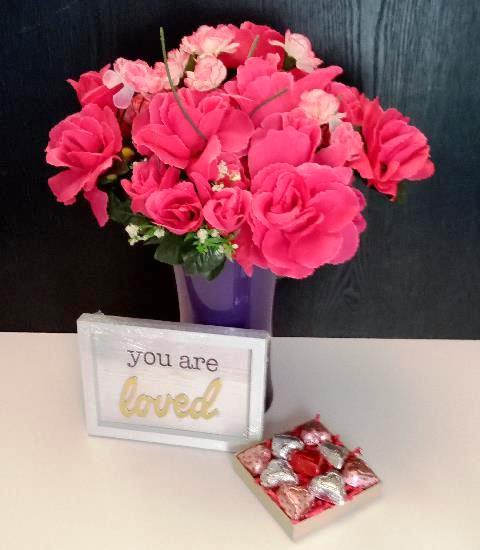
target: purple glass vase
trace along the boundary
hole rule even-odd
[[[191,276],[186,274],[182,266],[174,266],[178,297],[181,322],[231,327],[264,330],[272,334],[272,319],[276,279],[275,275],[268,270],[255,268],[250,278],[237,263],[227,261],[223,270],[216,278],[210,281],[201,276]],[[271,379],[270,362],[268,357],[266,384],[265,411],[270,407],[273,397],[273,388]]]

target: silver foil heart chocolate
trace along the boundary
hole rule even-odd
[[[336,505],[343,505],[345,502],[346,495],[344,482],[341,475],[335,470],[324,475],[318,476],[312,479],[309,485],[309,490],[312,495],[321,500],[323,500]]]
[[[238,459],[243,465],[252,475],[256,476],[260,475],[267,466],[271,459],[271,450],[261,444],[259,444],[244,451],[238,454]]]
[[[356,488],[367,488],[378,483],[378,479],[374,473],[367,465],[364,461],[357,457],[348,460],[345,465],[342,472],[342,476],[345,482],[350,486]]]
[[[332,438],[331,434],[319,420],[316,418],[308,422],[302,426],[301,430],[300,437],[306,445],[315,446],[326,442],[330,442]]]
[[[305,488],[300,486],[294,486],[282,485],[277,492],[278,502],[288,516],[294,520],[300,520],[310,509],[315,499],[313,495]]]
[[[335,468],[339,470],[342,468],[348,455],[349,455],[349,450],[342,446],[327,442],[323,444],[319,445],[318,449],[327,461]]]
[[[275,457],[284,459],[288,459],[291,452],[295,450],[302,450],[304,447],[304,442],[299,438],[295,436],[288,434],[278,434],[273,436],[272,441],[272,453]]]
[[[274,488],[283,485],[294,485],[298,484],[298,478],[286,460],[277,458],[270,461],[266,468],[262,472],[260,476],[260,481],[261,485],[267,488]]]

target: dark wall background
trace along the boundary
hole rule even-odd
[[[99,230],[84,201],[68,208],[56,203],[46,184],[52,172],[44,163],[43,151],[50,126],[77,109],[76,97],[64,79],[98,68],[120,56],[158,60],[160,49],[157,29],[164,24],[170,48],[202,23],[239,22],[248,19],[282,29],[289,28],[310,36],[321,59],[345,67],[345,81],[360,87],[370,96],[379,95],[384,106],[398,106],[430,137],[437,173],[430,182],[410,186],[407,205],[394,205],[369,192],[368,225],[357,259],[343,266],[323,269],[306,281],[281,280],[277,295],[275,321],[277,335],[436,338],[478,338],[480,334],[480,185],[478,180],[480,111],[479,106],[480,15],[477,0],[94,0],[19,0],[2,3],[0,10],[2,29],[0,85],[2,120],[0,199],[0,331],[75,331],[75,319],[85,311],[177,320],[176,293],[171,269],[154,262],[148,248],[130,248],[118,225]]]

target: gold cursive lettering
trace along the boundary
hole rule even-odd
[[[120,394],[119,405],[120,412],[126,417],[136,416],[145,417],[152,409],[157,417],[162,417],[167,415],[171,409],[178,418],[181,418],[189,416],[194,419],[203,418],[207,420],[219,414],[217,407],[212,409],[222,387],[222,382],[220,378],[216,378],[210,382],[202,395],[191,400],[189,396],[183,392],[173,396],[169,393],[164,396],[158,395],[154,397],[145,394],[141,394],[137,395],[138,380],[136,376],[132,376],[125,381]]]

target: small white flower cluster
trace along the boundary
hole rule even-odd
[[[141,234],[142,227],[134,224],[128,224],[125,228],[125,230],[129,236],[129,244],[132,246],[141,241],[146,241],[153,237],[162,238],[165,234],[165,230],[161,227],[149,227],[147,231],[143,234]]]
[[[197,236],[199,242],[203,244],[207,239],[210,236],[216,238],[220,235],[218,230],[216,229],[212,229],[210,230],[205,228],[201,228],[196,232],[196,236]]]
[[[225,161],[221,160],[218,164],[218,172],[217,181],[227,178],[232,182],[237,182],[241,180],[241,175],[239,170],[229,170],[229,169]]]

